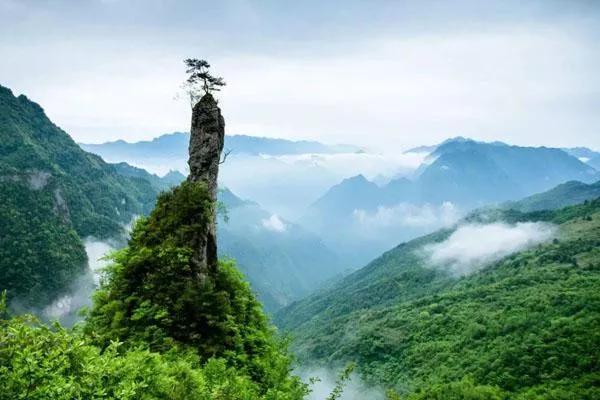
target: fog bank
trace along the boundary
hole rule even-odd
[[[308,382],[312,378],[317,378],[319,381],[311,385],[312,392],[308,395],[307,400],[322,400],[327,398],[335,387],[338,373],[326,368],[319,368],[315,369],[302,369],[295,372],[300,376],[304,382]],[[344,390],[340,400],[386,400],[383,388],[374,387],[367,385],[356,373],[352,373],[349,380],[344,387]]]
[[[482,269],[491,263],[498,261],[511,254],[527,249],[551,239],[556,234],[556,228],[551,224],[526,222],[513,225],[502,223],[495,223],[483,225],[473,224],[461,226],[444,242],[427,245],[423,249],[432,267],[444,269],[457,276],[469,275]]]

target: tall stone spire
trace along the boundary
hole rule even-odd
[[[192,115],[188,162],[190,173],[188,180],[195,183],[205,183],[211,200],[215,205],[211,221],[206,230],[204,240],[200,240],[199,247],[196,251],[197,262],[206,266],[210,271],[217,268],[216,215],[217,187],[219,166],[221,154],[224,145],[225,125],[224,119],[214,97],[210,94],[205,94],[198,103],[194,106]]]

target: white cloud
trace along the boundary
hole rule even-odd
[[[277,232],[284,232],[287,230],[287,226],[277,215],[273,214],[270,218],[266,219],[263,219],[261,222],[262,227],[268,230],[274,231]]]
[[[436,206],[427,204],[422,206],[412,204],[407,202],[403,202],[391,207],[379,206],[376,212],[370,212],[358,209],[353,211],[353,215],[356,220],[362,224],[371,228],[403,227],[418,228],[428,228],[453,225],[461,216],[461,212],[452,202],[444,202],[441,206]]]
[[[310,378],[317,378],[318,380],[315,384],[310,386],[312,392],[308,395],[307,400],[321,400],[327,398],[335,388],[338,374],[331,369],[323,368],[317,368],[315,369],[302,369],[294,372],[304,380],[302,381],[308,382]],[[339,400],[384,400],[386,397],[382,388],[368,385],[355,373],[352,373],[349,380],[347,381],[342,394]]]
[[[595,72],[598,59],[595,43],[563,27],[532,24],[520,27],[509,26],[499,31],[478,31],[408,36],[366,37],[352,48],[323,54],[309,48],[302,52],[279,53],[264,51],[208,52],[216,73],[225,77],[229,86],[219,95],[230,133],[243,133],[278,137],[315,139],[331,143],[345,142],[401,152],[401,147],[434,142],[459,134],[483,140],[501,140],[518,144],[569,145],[574,140],[592,147],[599,145],[596,127],[600,121],[592,106],[600,86]],[[197,45],[179,37],[113,37],[109,36],[21,43],[0,43],[0,51],[8,62],[0,64],[0,74],[17,93],[25,92],[44,106],[55,121],[81,142],[99,142],[121,138],[132,140],[146,139],[164,132],[189,129],[189,105],[171,100],[184,77],[181,59],[198,51]],[[49,59],[42,74],[37,59]],[[368,74],[368,82],[359,81],[357,71]],[[83,55],[74,61],[73,54]]]
[[[556,228],[550,224],[529,222],[510,225],[504,223],[495,223],[484,225],[465,225],[460,227],[444,242],[424,246],[424,252],[428,258],[431,265],[437,268],[442,268],[457,276],[468,275],[482,269],[488,265],[509,255],[526,249],[551,239],[556,232]]]
[[[421,153],[404,153],[396,151],[375,153],[370,152],[358,153],[318,154],[308,154],[273,156],[262,155],[263,158],[274,158],[287,164],[298,165],[308,165],[326,168],[331,173],[341,179],[362,174],[368,179],[372,180],[379,176],[394,177],[408,175],[418,168],[426,158],[427,154]]]
[[[114,250],[114,247],[105,242],[97,241],[91,239],[85,240],[85,248],[88,258],[88,265],[90,270],[93,274],[95,283],[98,284],[99,280],[98,275],[100,270],[108,265],[109,261],[102,259],[109,253]]]
[[[99,283],[99,270],[107,265],[108,261],[101,259],[115,248],[108,243],[89,238],[84,241],[85,248],[88,258],[88,270],[73,283],[69,293],[57,299],[43,310],[43,315],[51,319],[60,319],[65,317],[70,313],[90,304],[91,293]],[[75,322],[76,317],[71,317],[69,320],[61,322],[68,324]]]

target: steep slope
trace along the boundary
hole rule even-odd
[[[226,219],[221,217],[218,227],[220,254],[235,259],[240,269],[247,277],[267,311],[273,311],[311,292],[323,282],[345,272],[345,265],[341,258],[324,244],[320,238],[297,225],[283,219],[262,209],[258,204],[240,199],[228,190],[220,190],[219,197],[226,207]]]
[[[520,196],[540,192],[570,180],[578,180],[584,182],[593,182],[597,176],[597,172],[584,163],[560,149],[541,147],[526,147],[512,146],[501,143],[484,143],[472,141],[452,141],[441,146],[431,155],[439,156],[456,152],[469,152],[487,157],[497,164],[499,169],[505,173],[512,182],[524,190],[516,195]],[[506,188],[498,187],[498,193]]]
[[[278,313],[274,321],[285,330],[291,330],[296,339],[296,351],[302,361],[316,364],[355,361],[364,377],[371,382],[394,388],[410,398],[437,398],[433,394],[459,390],[463,395],[489,389],[498,396],[480,398],[595,398],[600,394],[594,385],[600,375],[597,361],[600,356],[600,297],[596,289],[600,281],[600,199],[584,204],[554,211],[523,213],[512,210],[473,215],[464,222],[468,226],[489,226],[488,233],[501,228],[493,221],[504,220],[505,228],[526,231],[534,227],[549,229],[548,223],[557,227],[553,241],[531,242],[519,252],[485,261],[474,261],[470,267],[473,272],[462,277],[444,272],[449,270],[437,263],[427,250],[456,248],[458,237],[475,245],[485,238],[469,238],[455,232],[443,231],[399,246],[329,289],[294,304]],[[494,242],[487,237],[485,247],[505,245],[513,241],[499,238]],[[472,236],[481,230],[471,228]]]
[[[2,253],[0,260],[0,289],[7,289],[11,298],[27,305],[43,305],[66,289],[86,266],[86,258],[80,238],[91,236],[101,239],[121,235],[124,231],[123,226],[131,221],[133,216],[147,213],[153,205],[157,191],[146,180],[125,178],[115,168],[94,155],[83,152],[68,135],[49,120],[40,106],[23,96],[15,97],[9,89],[0,86],[0,238]]]
[[[597,170],[600,171],[600,155],[593,158],[588,161],[588,164]]]
[[[474,148],[465,147],[448,151],[438,149],[435,153],[438,158],[422,172],[417,182],[419,189],[419,195],[422,202],[428,202],[439,203],[445,201],[471,206],[506,200],[520,196],[525,192],[505,171],[493,158]]]
[[[570,181],[545,192],[533,195],[518,201],[505,203],[501,207],[519,210],[525,212],[537,211],[547,209],[555,209],[577,204],[582,203],[587,200],[593,200],[600,197],[600,181],[592,184],[587,184],[576,181]]]

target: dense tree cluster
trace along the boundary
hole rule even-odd
[[[282,326],[291,326],[297,340],[296,348],[301,360],[328,363],[356,362],[358,369],[370,383],[384,384],[408,399],[600,399],[600,294],[600,199],[560,210],[530,213],[504,212],[500,215],[480,217],[489,221],[499,218],[513,222],[539,220],[561,224],[556,240],[513,255],[474,274],[463,278],[441,277],[416,258],[415,252],[424,242],[444,240],[448,233],[442,232],[399,247],[336,287],[280,313],[278,320]],[[292,315],[308,316],[311,310],[318,310],[310,318],[292,321]],[[378,295],[385,286],[395,294]],[[349,290],[354,294],[354,302],[346,303]],[[354,283],[361,278],[360,290]]]

